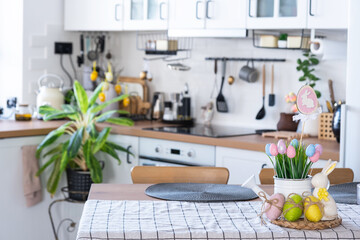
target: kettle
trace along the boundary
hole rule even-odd
[[[64,84],[64,80],[59,76],[54,74],[43,74],[38,80],[39,89],[37,92],[37,97],[36,104],[38,112],[40,107],[40,106],[47,105],[48,105],[56,109],[61,109],[61,105],[64,104],[64,94],[62,93],[62,89]],[[58,80],[59,84],[57,86],[54,82],[50,81],[45,81],[44,83],[44,79],[52,78]]]

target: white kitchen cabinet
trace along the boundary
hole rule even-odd
[[[168,25],[168,0],[124,0],[124,30],[166,30]]]
[[[308,7],[307,26],[308,28],[321,29],[347,29],[348,7],[348,0],[308,0]]]
[[[168,32],[169,36],[210,37],[242,37],[246,36],[246,29],[245,31],[246,23],[246,0],[197,0],[199,1],[191,0],[171,0],[169,3],[169,27]]]
[[[307,1],[303,0],[247,0],[248,7],[247,16],[247,28],[250,29],[301,29],[306,28],[307,5]]]
[[[266,153],[261,152],[230,148],[220,147],[216,147],[216,167],[225,167],[229,169],[230,175],[228,184],[241,184],[253,174],[255,175],[258,183],[260,182],[258,177],[259,173],[263,167],[273,167],[270,161],[265,154]]]
[[[98,0],[65,0],[64,5],[64,29],[68,31],[117,31],[123,29],[123,0],[104,0],[106,1]]]
[[[134,155],[134,156],[128,154],[123,152],[117,151],[119,157],[121,161],[121,165],[118,165],[118,161],[107,154],[101,153],[103,158],[105,161],[105,165],[103,173],[103,183],[115,183],[128,184],[132,183],[131,176],[131,170],[133,167],[138,165],[139,161],[139,138],[132,136],[118,135],[114,134],[109,136],[108,140],[113,142],[121,146],[130,150]]]

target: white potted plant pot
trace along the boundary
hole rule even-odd
[[[283,194],[286,198],[289,194],[294,193],[299,194],[301,197],[304,192],[307,192],[311,194],[311,188],[312,186],[311,181],[312,177],[309,175],[307,178],[303,179],[290,179],[278,178],[274,175],[274,193],[279,193]]]
[[[278,40],[278,48],[286,48],[287,46],[287,40]]]

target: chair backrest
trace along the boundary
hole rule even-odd
[[[334,170],[328,177],[331,184],[341,184],[346,183],[353,182],[354,174],[351,168],[335,168]],[[263,168],[260,173],[259,176],[261,185],[262,184],[274,184],[274,178],[273,180],[274,173],[274,169],[272,168]],[[322,171],[322,168],[313,168],[312,171],[310,169],[310,175],[313,176],[318,173]]]
[[[138,184],[161,183],[182,183],[186,182],[191,183],[206,183],[223,184],[227,184],[229,177],[229,172],[227,168],[217,167],[183,167],[161,166],[136,166],[131,170],[131,175],[133,183]]]

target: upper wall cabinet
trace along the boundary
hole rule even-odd
[[[169,36],[180,36],[203,37],[242,37],[246,36],[246,0],[169,0],[169,30],[168,32]]]
[[[166,30],[168,26],[168,0],[124,0],[124,30]]]
[[[307,23],[308,28],[329,29],[346,29],[348,24],[347,23],[348,0],[308,0],[308,25]]]
[[[247,0],[248,7],[247,18],[247,28],[250,29],[299,29],[306,28],[307,1],[303,0]]]
[[[117,31],[123,29],[123,0],[105,0],[107,1],[99,0],[64,0],[64,29],[70,31]]]

